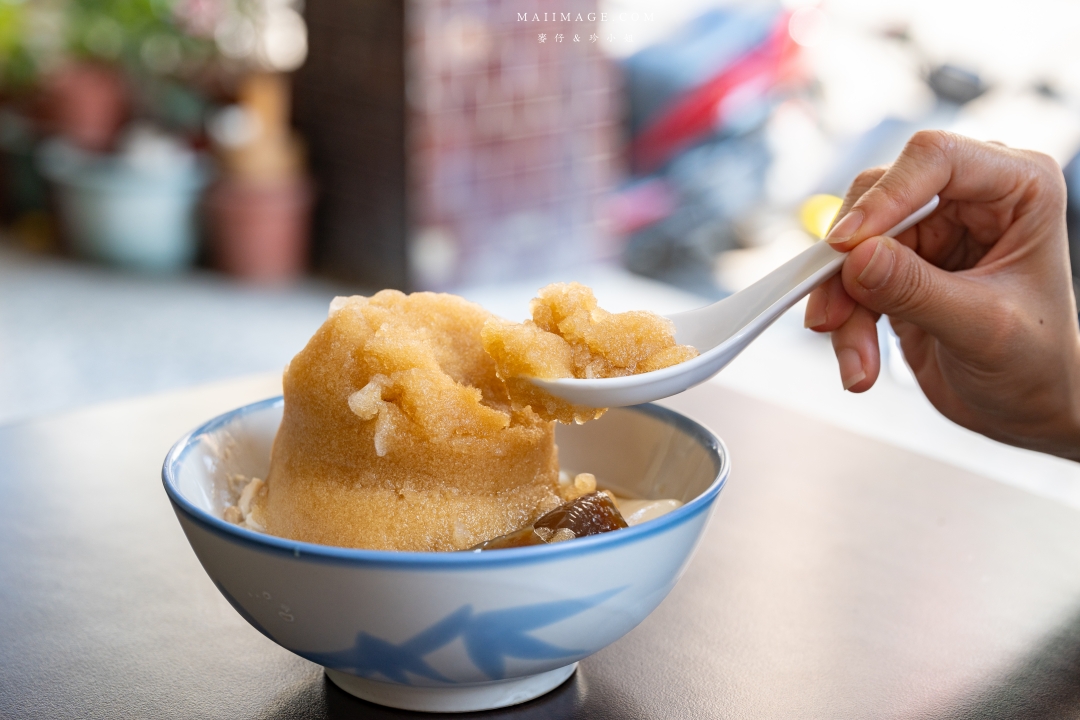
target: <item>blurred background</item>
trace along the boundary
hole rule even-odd
[[[332,296],[393,289],[455,291],[508,318],[524,318],[532,292],[552,280],[579,280],[592,285],[606,308],[671,312],[711,302],[750,283],[821,236],[839,206],[839,197],[861,169],[891,161],[914,131],[933,127],[1047,152],[1061,163],[1070,186],[1073,274],[1080,274],[1080,129],[1080,5],[1063,0],[997,5],[956,0],[726,2],[702,0],[0,0],[0,424],[79,406],[281,368],[321,323]],[[998,446],[938,418],[918,392],[885,323],[880,331],[888,365],[878,386],[861,398],[843,394],[828,340],[802,330],[800,307],[783,318],[714,382],[932,455],[1080,506],[1080,474],[1072,464]]]

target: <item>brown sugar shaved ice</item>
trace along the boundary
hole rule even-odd
[[[532,384],[529,378],[535,377],[554,378],[574,378],[573,351],[569,344],[560,336],[543,331],[531,321],[520,324],[493,317],[483,327],[482,336],[484,348],[497,364],[499,372],[516,407],[529,407],[545,420],[558,420],[564,423],[581,422],[600,417],[605,410],[573,405],[553,396]]]
[[[283,374],[285,412],[273,446],[269,476],[254,501],[250,518],[271,534],[319,544],[372,549],[426,551],[460,550],[527,525],[561,503],[553,424],[526,406],[512,405],[505,383],[497,375],[495,361],[484,351],[480,333],[491,314],[456,296],[428,293],[405,294],[387,290],[370,297],[336,298],[329,317]]]
[[[676,344],[674,325],[670,320],[646,311],[611,313],[600,308],[591,289],[578,283],[557,283],[541,289],[530,305],[532,319],[519,324],[492,317],[484,325],[482,335],[484,349],[495,359],[499,377],[504,380],[515,407],[529,406],[544,419],[556,419],[565,423],[586,421],[600,416],[604,410],[571,405],[535,387],[527,378],[557,379],[562,378],[587,379],[621,377],[660,369],[681,363],[699,355],[693,347]]]
[[[523,324],[509,323],[456,296],[427,293],[408,295],[390,290],[368,297],[335,298],[328,319],[284,371],[284,413],[272,450],[267,480],[245,479],[235,505],[225,509],[226,520],[283,537],[327,545],[385,550],[428,551],[461,550],[526,529],[547,544],[578,535],[569,527],[532,526],[563,504],[597,492],[595,477],[585,472],[560,480],[552,419],[581,422],[600,416],[605,410],[572,406],[532,387],[529,377],[616,377],[665,367],[697,355],[693,348],[675,345],[671,322],[646,312],[614,314],[601,310],[588,287],[573,284],[544,287],[532,304],[533,319]],[[584,505],[601,514],[618,508],[599,496]]]
[[[626,376],[663,368],[698,356],[693,347],[675,344],[675,327],[670,320],[647,311],[611,313],[600,308],[591,289],[578,283],[559,283],[542,288],[530,305],[533,322],[540,330],[563,339],[570,346],[574,378],[606,378]]]

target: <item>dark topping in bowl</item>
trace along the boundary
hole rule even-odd
[[[508,534],[491,539],[474,547],[473,552],[554,543],[629,527],[609,495],[603,492],[592,492],[565,503],[537,519],[533,524]]]

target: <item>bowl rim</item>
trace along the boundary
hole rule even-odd
[[[326,562],[404,570],[413,569],[470,570],[503,565],[545,562],[604,551],[619,546],[635,543],[684,523],[711,508],[730,473],[729,453],[723,441],[707,427],[679,412],[651,403],[617,409],[644,413],[677,426],[719,457],[720,466],[714,479],[697,497],[659,518],[614,532],[604,533],[577,539],[571,542],[478,552],[397,551],[338,547],[288,539],[243,528],[213,515],[192,503],[176,487],[177,471],[198,439],[246,415],[284,405],[284,398],[280,395],[239,407],[210,419],[182,436],[169,450],[162,467],[162,482],[174,508],[196,524],[216,535],[260,551]]]

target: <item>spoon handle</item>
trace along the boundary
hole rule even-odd
[[[939,196],[934,195],[926,204],[914,212],[882,235],[892,238],[908,229],[924,219],[937,209],[940,202]]]
[[[710,348],[735,336],[747,334],[751,340],[816,287],[839,271],[847,254],[836,251],[824,241],[815,244],[748,287],[711,306],[671,316],[676,325],[678,342],[700,348]],[[937,195],[883,235],[893,237],[908,229],[932,213],[940,203]]]

